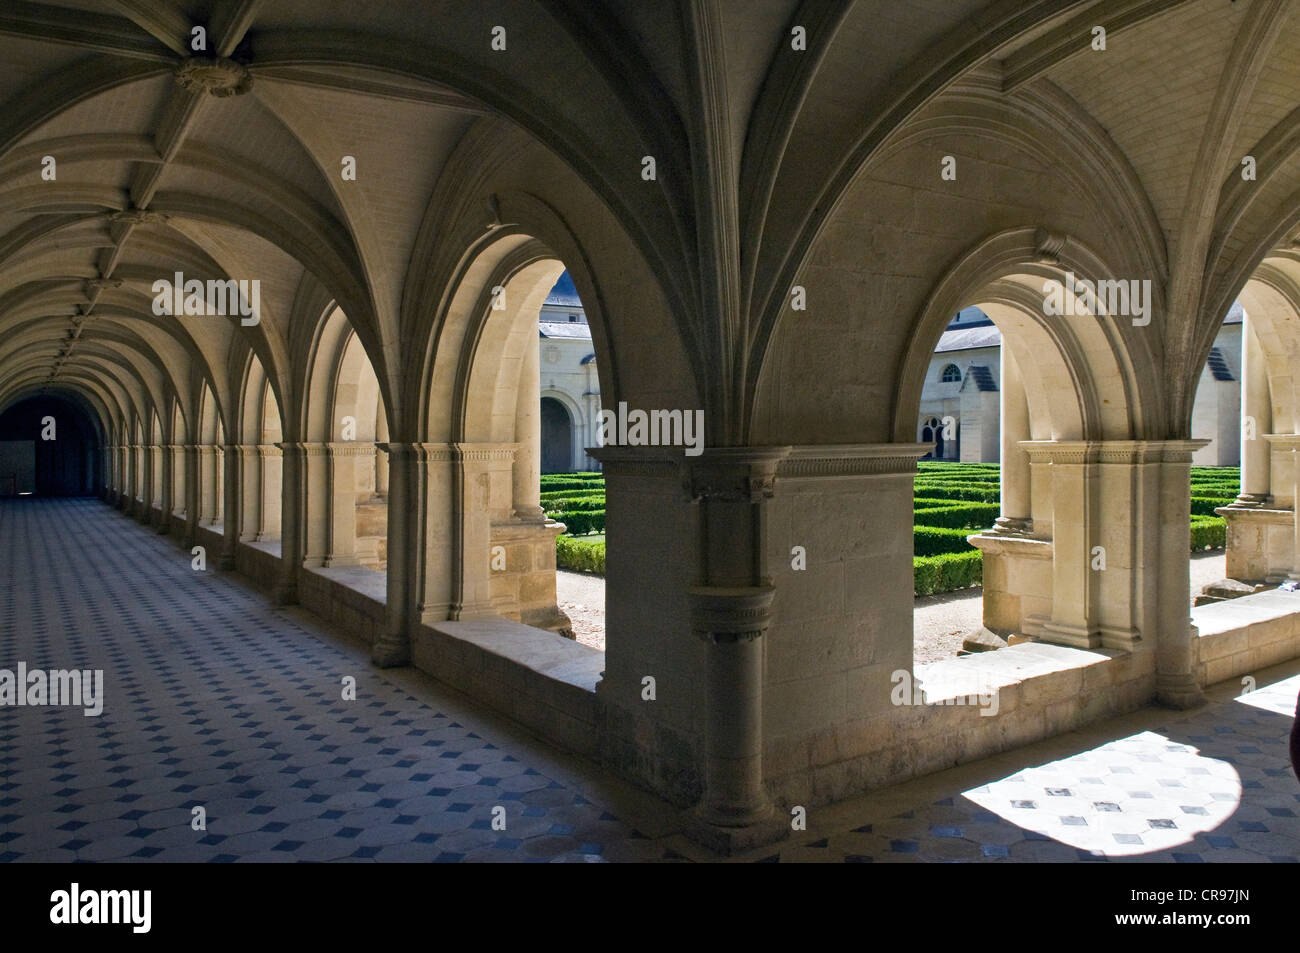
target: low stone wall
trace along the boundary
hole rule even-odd
[[[1240,676],[1252,674],[1271,665],[1300,656],[1300,592],[1269,591],[1193,608],[1192,619],[1199,632],[1198,645],[1200,656],[1199,679],[1202,685],[1210,685]]]
[[[595,687],[604,667],[604,653],[543,630],[503,619],[423,624],[412,641],[413,661],[418,668],[499,711],[553,744],[589,757],[596,754],[597,706]]]
[[[235,563],[236,571],[242,574],[260,591],[268,594],[272,591],[279,576],[281,560],[278,551],[278,543],[251,545],[247,543],[241,543],[236,546]]]
[[[299,574],[297,588],[298,601],[303,606],[372,644],[382,635],[386,603],[385,595],[386,579],[382,573],[360,567],[337,567],[333,568],[304,568]]]
[[[1154,656],[1150,650],[1134,653],[1102,649],[1086,650],[1045,643],[1025,643],[986,653],[916,667],[915,684],[899,680],[894,687],[906,701],[867,719],[820,732],[808,743],[785,745],[782,738],[770,739],[764,753],[769,794],[782,806],[825,804],[1016,748],[1143,707],[1154,695]],[[994,701],[986,707],[970,696],[987,693]]]

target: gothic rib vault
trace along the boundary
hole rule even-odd
[[[727,848],[769,835],[774,804],[821,803],[1147,703],[1196,704],[1209,675],[1187,615],[1187,474],[1195,386],[1229,306],[1242,300],[1258,353],[1242,406],[1267,437],[1242,448],[1247,483],[1233,536],[1243,571],[1279,581],[1300,572],[1296,497],[1300,367],[1300,0],[927,0],[906,4],[813,0],[395,2],[367,5],[298,0],[9,2],[0,13],[0,413],[37,394],[75,402],[97,430],[97,486],[106,498],[261,581],[278,601],[301,601],[362,631],[379,665],[422,664],[454,684],[474,667],[449,655],[460,628],[506,618],[539,629],[563,629],[554,607],[553,532],[538,507],[537,308],[567,267],[590,319],[603,405],[704,410],[707,451],[695,460],[656,448],[602,448],[609,488],[608,650],[587,681],[533,684],[515,715],[681,805],[700,805],[700,838]],[[1037,710],[1028,700],[1002,729],[889,706],[889,673],[911,667],[911,477],[922,384],[934,346],[953,313],[973,305],[992,316],[1016,365],[1016,429],[1003,428],[1004,514],[1016,531],[984,533],[991,615],[1044,641],[1105,654],[1093,693]],[[1082,307],[1066,319],[1043,313],[1043,285],[1066,278],[1150,282],[1150,323]],[[259,281],[258,318],[156,313],[154,283],[179,273],[202,282]],[[388,507],[382,545],[367,543],[361,497]],[[488,554],[503,545],[516,569],[496,578]],[[1097,544],[1113,554],[1102,579],[1086,567]],[[788,569],[791,546],[806,548],[808,571]],[[653,707],[640,699],[647,674],[661,686]],[[366,584],[352,571],[369,562],[384,569]]]

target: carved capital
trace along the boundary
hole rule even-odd
[[[771,622],[771,606],[776,592],[773,586],[727,588],[702,586],[687,588],[692,629],[698,636],[708,641],[723,643],[753,640],[765,634]]]
[[[774,496],[778,466],[790,451],[789,447],[739,447],[735,448],[711,448],[699,457],[682,459],[683,488],[690,502],[711,501],[749,503],[758,503]]]
[[[178,85],[187,91],[196,93],[207,92],[217,98],[226,98],[247,93],[252,87],[252,77],[244,66],[229,58],[189,57],[177,66],[175,74]]]

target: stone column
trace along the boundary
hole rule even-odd
[[[259,523],[255,540],[260,541],[280,539],[281,528],[283,452],[278,445],[260,445],[255,448],[259,461],[259,481],[256,490],[260,500],[259,509]]]
[[[223,539],[219,565],[224,572],[235,569],[237,543],[240,537],[241,510],[240,505],[240,475],[243,452],[243,448],[235,443],[224,446],[220,461],[223,471],[222,487],[223,493],[222,518],[223,526]]]
[[[297,574],[304,563],[305,548],[303,518],[306,444],[282,441],[279,445],[282,453],[281,512],[281,560],[280,575],[273,588],[272,599],[278,605],[297,604]]]
[[[228,446],[228,455],[236,458],[238,465],[238,482],[240,489],[240,515],[238,541],[250,542],[259,538],[263,521],[262,458],[259,447],[255,445]]]
[[[1275,497],[1284,494],[1290,496],[1292,515],[1288,542],[1291,556],[1286,577],[1287,581],[1300,581],[1300,434],[1270,434],[1266,436],[1273,457],[1277,458],[1279,473],[1286,476],[1287,483],[1285,487],[1276,487]]]
[[[141,464],[140,500],[134,515],[139,522],[149,524],[151,517],[154,470],[152,463],[152,457],[153,447],[149,445],[141,445],[139,449]]]
[[[411,627],[414,623],[416,595],[419,591],[419,559],[416,541],[420,538],[423,519],[418,516],[423,510],[418,504],[424,451],[419,445],[404,443],[388,443],[381,446],[388,456],[388,504],[390,517],[387,522],[387,575],[384,632],[371,647],[371,660],[381,668],[408,665],[411,659]]]
[[[1052,611],[1050,620],[1045,620],[1038,635],[1042,640],[1082,648],[1092,648],[1100,645],[1100,635],[1093,620],[1094,587],[1091,546],[1096,534],[1097,505],[1095,500],[1097,448],[1087,441],[1023,441],[1018,445],[1030,455],[1032,463],[1037,466],[1047,465],[1045,477],[1050,481],[1053,552],[1052,567]]]
[[[169,534],[175,493],[174,483],[175,479],[174,468],[174,445],[164,445],[159,448],[162,471],[160,511],[155,523],[159,535]]]
[[[457,548],[459,536],[456,512],[458,497],[455,485],[459,479],[461,465],[454,444],[421,444],[417,463],[418,499],[421,503],[422,523],[415,545],[420,554],[421,588],[416,600],[416,611],[421,622],[434,623],[448,620],[457,597],[458,585]],[[390,501],[390,516],[395,512]]]
[[[182,542],[183,549],[191,550],[196,543],[200,512],[201,486],[201,446],[194,444],[184,445],[186,475],[185,492],[186,526]]]
[[[1156,693],[1158,701],[1175,708],[1190,708],[1205,702],[1198,676],[1199,659],[1198,630],[1191,624],[1189,567],[1190,549],[1190,468],[1194,452],[1209,443],[1205,440],[1172,440],[1163,442],[1159,481],[1159,517],[1156,670]]]
[[[706,645],[704,752],[704,793],[697,810],[696,838],[727,852],[776,839],[787,831],[785,821],[774,813],[763,782],[763,637],[768,629],[775,590],[767,568],[765,504],[774,496],[777,466],[790,448],[713,448],[696,458],[684,458],[685,478],[691,500],[698,505],[701,581],[687,590],[693,631]]]
[[[200,525],[210,525],[215,522],[217,513],[216,482],[214,478],[215,470],[215,446],[199,444],[197,448],[198,457],[197,464],[197,481],[199,490],[198,501],[199,506],[198,521]]]
[[[327,483],[328,543],[321,565],[328,567],[360,565],[356,542],[356,508],[358,499],[357,480],[357,465],[372,459],[376,449],[373,444],[359,444],[355,442],[325,443]]]
[[[1270,445],[1265,436],[1272,428],[1272,411],[1266,360],[1248,314],[1242,326],[1242,406],[1243,420],[1240,455],[1241,463],[1241,492],[1236,502],[1237,506],[1253,507],[1268,506],[1271,502]]]
[[[1001,516],[996,519],[992,532],[1001,535],[1025,536],[1032,532],[1031,469],[1028,454],[1021,448],[1020,443],[1031,439],[1028,405],[1022,376],[1013,355],[1005,344],[1000,349],[1001,372],[1000,451]]]
[[[540,501],[541,416],[540,411],[540,368],[539,347],[533,346],[524,349],[518,386],[515,428],[516,451],[512,469],[514,514],[522,520],[530,522],[543,522],[545,517]]]
[[[489,618],[498,614],[493,599],[491,573],[491,534],[493,520],[508,519],[512,511],[513,491],[513,462],[517,448],[515,444],[459,443],[453,445],[453,526],[455,534],[454,552],[458,554],[455,570],[455,593],[448,617],[454,620]],[[390,494],[393,479],[390,471]]]

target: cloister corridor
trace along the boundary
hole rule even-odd
[[[106,670],[109,696],[133,700],[90,719],[75,710],[14,709],[0,726],[5,778],[0,783],[0,861],[140,860],[213,862],[310,860],[603,862],[717,860],[681,833],[679,813],[583,759],[565,757],[443,683],[411,669],[372,669],[363,643],[298,608],[276,609],[236,574],[192,571],[188,553],[97,500],[0,500],[0,565],[21,567],[0,597],[0,652],[14,651],[14,618],[32,620],[25,648],[33,668],[58,658]],[[1206,707],[1190,713],[1149,710],[810,813],[807,828],[777,846],[757,848],[730,860],[782,862],[1053,861],[1298,861],[1300,800],[1288,768],[1278,767],[1300,681],[1300,663],[1261,672],[1257,692],[1241,698],[1217,689]],[[207,834],[197,836],[188,824],[192,804],[208,808]],[[357,701],[339,702],[340,677],[357,678]],[[492,830],[492,806],[506,807],[507,831]]]

